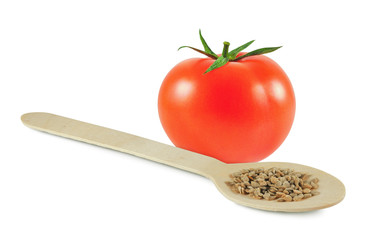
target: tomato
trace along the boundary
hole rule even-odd
[[[229,61],[222,66],[206,73],[204,72],[217,60],[210,58],[193,58],[182,61],[172,68],[163,81],[158,95],[158,108],[160,120],[167,135],[175,146],[209,156],[213,157],[223,162],[228,163],[256,162],[265,158],[271,154],[280,146],[287,136],[293,123],[295,112],[295,98],[293,88],[288,77],[279,65],[268,57],[261,55],[254,55],[233,61]],[[246,53],[240,53],[236,56],[242,56]]]

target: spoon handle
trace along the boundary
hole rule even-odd
[[[35,112],[22,115],[21,120],[28,127],[56,135],[92,144],[130,154],[157,162],[172,166],[184,170],[188,171],[210,178],[209,169],[218,164],[224,164],[219,161],[210,157],[158,142],[130,134],[80,121],[44,112]]]

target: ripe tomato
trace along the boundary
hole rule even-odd
[[[236,163],[260,161],[271,154],[280,146],[287,136],[293,123],[295,112],[295,98],[292,86],[287,76],[280,66],[268,57],[261,55],[253,55],[234,61],[229,61],[225,65],[204,74],[204,73],[216,60],[211,58],[191,58],[177,64],[166,76],[161,86],[158,98],[158,107],[160,120],[166,133],[175,146],[213,157],[226,163]],[[241,56],[245,53],[240,53],[236,56]]]

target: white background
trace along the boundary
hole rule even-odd
[[[0,1],[0,102],[1,106],[0,197],[0,239],[195,239],[278,238],[313,239],[358,236],[364,227],[356,217],[365,215],[364,202],[363,176],[365,120],[364,113],[364,26],[365,18],[361,1],[194,1],[83,1],[79,0],[47,1],[13,1]],[[157,109],[157,98],[160,84],[168,72],[177,62],[200,55],[188,49],[177,51],[178,46],[189,45],[201,48],[198,33],[199,27],[213,50],[220,53],[223,41],[230,41],[233,48],[253,39],[257,40],[249,49],[284,45],[281,49],[268,55],[280,64],[291,79],[297,97],[297,110],[294,125],[284,144],[273,154],[263,161],[288,161],[312,166],[331,173],[344,182],[347,192],[344,202],[327,209],[304,213],[277,213],[257,210],[237,205],[224,198],[210,181],[200,176],[117,152],[49,135],[23,127],[20,118],[21,114],[34,111],[45,111],[128,132],[171,145],[160,124]]]

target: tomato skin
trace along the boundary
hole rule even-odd
[[[208,58],[194,58],[183,61],[176,65],[166,76],[161,86],[158,98],[158,107],[160,120],[166,133],[174,145],[178,147],[213,157],[226,163],[256,162],[265,158],[271,154],[280,146],[287,136],[293,123],[295,112],[295,98],[293,89],[289,79],[280,66],[268,57],[261,55],[246,57],[236,62],[229,62],[225,65],[210,72],[203,74],[215,60]]]

